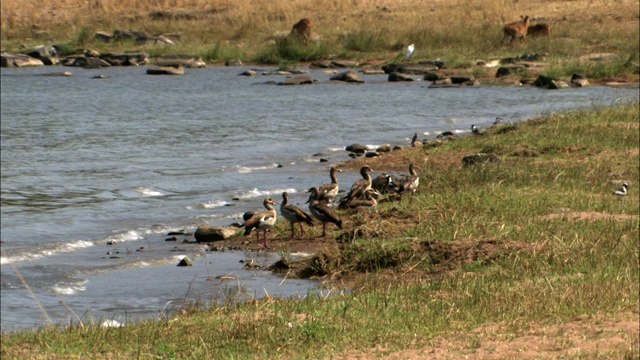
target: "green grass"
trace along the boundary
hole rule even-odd
[[[363,280],[349,290],[330,287],[331,297],[312,292],[297,299],[267,299],[189,310],[185,314],[108,329],[95,326],[50,327],[2,334],[2,358],[32,358],[139,358],[143,359],[214,358],[252,359],[257,358],[329,358],[348,353],[383,354],[403,349],[438,345],[438,339],[465,344],[462,354],[474,354],[488,338],[517,339],[533,325],[550,326],[572,322],[577,316],[586,316],[595,327],[601,319],[621,319],[638,310],[638,249],[639,227],[638,183],[639,103],[554,114],[522,123],[493,126],[481,137],[467,136],[432,148],[404,150],[415,162],[429,155],[429,161],[421,161],[421,186],[414,201],[381,203],[376,213],[353,215],[345,236],[339,236],[339,252],[327,250],[301,273],[355,276]],[[618,347],[590,349],[570,357],[637,358],[637,337]],[[460,156],[490,148],[502,158],[502,163],[462,168]],[[589,220],[546,216],[562,211],[613,215]],[[620,199],[611,194],[621,179],[631,184],[629,196]],[[560,331],[545,335],[556,338],[559,350],[571,346],[571,340]],[[495,334],[481,335],[471,330],[492,324],[502,324]],[[288,235],[288,225],[278,222],[273,237]]]

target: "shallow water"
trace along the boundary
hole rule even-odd
[[[73,77],[40,76],[61,69],[60,68],[2,69],[1,106],[1,277],[1,329],[38,326],[48,321],[37,305],[41,305],[53,322],[77,321],[76,315],[125,321],[156,316],[194,301],[228,299],[229,294],[261,297],[267,294],[303,296],[319,285],[314,282],[278,278],[262,271],[243,271],[240,260],[252,258],[266,264],[277,260],[278,254],[232,252],[208,253],[205,246],[164,241],[168,231],[183,229],[193,231],[200,224],[225,225],[238,220],[244,211],[261,209],[262,197],[289,192],[293,203],[303,204],[307,188],[329,181],[328,170],[331,163],[348,159],[344,147],[352,143],[406,145],[415,131],[423,138],[433,138],[442,131],[467,132],[471,124],[487,127],[497,117],[514,122],[560,110],[636,100],[639,90],[596,87],[551,91],[525,87],[483,87],[428,89],[429,82],[389,83],[383,75],[364,76],[365,85],[329,83],[329,75],[317,70],[311,73],[320,83],[309,86],[273,86],[263,82],[284,80],[282,76],[238,77],[245,68],[187,69],[185,76],[148,76],[144,68],[72,69]],[[176,268],[177,257],[187,255],[194,259],[194,267]],[[357,173],[340,173],[340,181],[348,184],[360,177]],[[231,273],[236,280],[219,280],[214,277]],[[108,79],[91,79],[96,74],[109,75]]]

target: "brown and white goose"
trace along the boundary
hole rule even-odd
[[[263,244],[257,244],[261,247],[268,247],[267,237],[267,233],[274,225],[277,219],[277,213],[273,205],[277,204],[271,197],[264,198],[263,205],[268,210],[255,213],[245,221],[243,225],[245,228],[244,236],[249,235],[252,229],[256,228],[256,234],[257,242],[260,243],[259,232],[261,229],[264,233],[263,238]]]
[[[403,194],[406,192],[411,192],[411,202],[419,185],[419,177],[415,169],[420,169],[416,164],[412,163],[409,166],[409,175],[403,176],[392,176],[390,179],[390,183],[392,187],[399,195],[401,200]]]
[[[308,201],[309,205],[309,210],[313,217],[317,219],[322,223],[323,227],[321,238],[326,236],[326,227],[327,223],[333,223],[340,229],[342,229],[342,221],[335,211],[324,203],[318,200],[319,195],[318,188],[312,187],[307,191],[311,193]]]
[[[294,226],[297,222],[300,226],[300,231],[302,236],[304,236],[303,222],[310,226],[314,226],[312,216],[304,211],[300,208],[292,204],[288,204],[288,195],[287,191],[282,193],[283,200],[280,206],[280,211],[282,215],[291,225],[291,238],[295,237],[294,236]]]
[[[319,201],[323,201],[330,202],[337,196],[339,189],[339,185],[337,179],[337,172],[341,172],[343,171],[336,166],[331,166],[330,173],[331,183],[321,185],[318,189],[319,193]]]
[[[341,201],[341,205],[350,201],[356,198],[363,198],[366,190],[371,189],[372,181],[371,176],[368,174],[373,171],[369,166],[365,165],[360,170],[360,174],[362,175],[363,179],[356,181],[351,187],[349,192]]]
[[[364,198],[357,198],[350,201],[346,203],[340,205],[341,208],[353,209],[366,208],[372,208],[377,206],[377,199],[376,199],[379,194],[377,190],[373,189],[369,189],[365,191]]]

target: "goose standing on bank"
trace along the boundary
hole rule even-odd
[[[623,183],[621,189],[619,190],[614,191],[614,193],[612,194],[619,196],[626,196],[627,194],[627,190],[629,186],[627,183]]]
[[[399,195],[401,201],[402,195],[406,192],[411,192],[411,203],[419,185],[419,177],[415,169],[421,169],[414,163],[409,164],[409,175],[403,176],[392,177],[390,180],[391,185],[394,189]]]
[[[360,172],[362,179],[355,182],[351,187],[349,192],[342,200],[340,204],[342,205],[356,198],[364,197],[364,192],[369,189],[371,189],[372,181],[371,176],[368,174],[373,171],[369,166],[366,165],[361,168]]]
[[[340,229],[342,229],[342,221],[332,208],[323,203],[318,200],[319,195],[317,187],[313,187],[308,190],[310,194],[308,202],[310,212],[314,218],[318,219],[322,224],[323,228],[321,237],[326,237],[326,227],[327,223],[333,223]]]
[[[291,225],[291,238],[295,237],[294,236],[294,227],[297,222],[300,226],[301,236],[304,236],[303,222],[309,225],[309,226],[313,226],[313,218],[307,213],[298,207],[292,204],[288,204],[288,195],[287,191],[282,193],[283,200],[281,204],[280,209],[282,215]]]
[[[343,171],[336,166],[332,166],[330,169],[330,174],[331,182],[327,184],[323,184],[318,188],[319,196],[318,201],[330,203],[337,196],[339,189],[339,185],[337,179],[337,172],[341,172]]]
[[[354,209],[363,208],[372,208],[377,206],[377,199],[376,199],[379,195],[378,191],[372,188],[365,191],[364,198],[354,199],[346,203],[341,205],[342,208]]]
[[[245,229],[244,236],[249,235],[252,229],[256,228],[256,234],[257,242],[260,243],[259,232],[261,229],[264,233],[263,238],[263,244],[258,244],[259,247],[268,247],[267,234],[274,225],[277,219],[277,213],[273,205],[277,204],[272,198],[268,197],[264,199],[263,204],[267,210],[253,214],[244,224]]]

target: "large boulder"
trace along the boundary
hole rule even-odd
[[[40,60],[32,57],[25,54],[18,54],[0,53],[0,67],[27,67],[44,66],[44,63]]]
[[[358,154],[363,154],[367,151],[369,150],[368,146],[363,144],[359,144],[355,143],[357,144],[352,144],[347,146],[345,149],[346,151]]]
[[[24,51],[25,54],[34,58],[38,59],[42,61],[44,65],[57,65],[60,61],[58,57],[56,49],[52,46],[48,45],[41,45],[34,48]]]
[[[234,236],[239,232],[238,228],[232,227],[210,226],[212,225],[204,224],[206,225],[201,225],[195,230],[194,237],[197,242],[212,242],[226,240]]]

